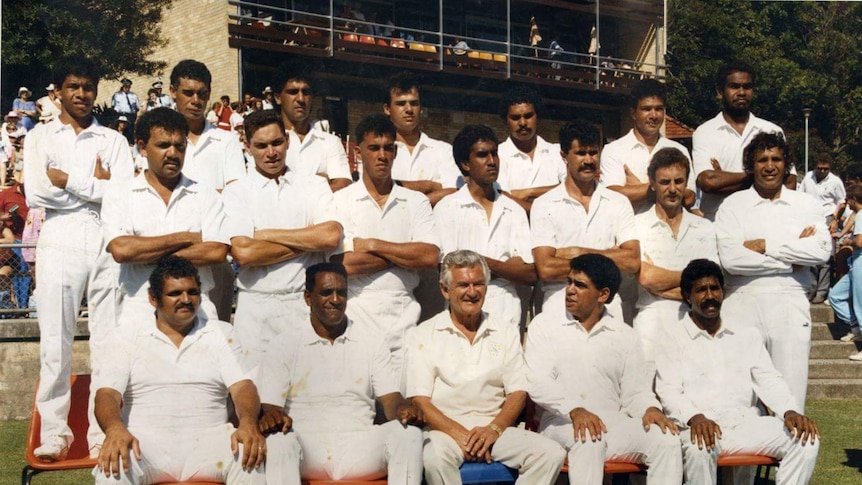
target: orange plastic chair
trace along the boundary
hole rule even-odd
[[[361,43],[370,44],[374,45],[375,41],[374,37],[366,35],[362,35],[364,36],[360,36],[359,41]]]
[[[406,44],[404,40],[400,39],[392,39],[390,43],[390,46],[394,48],[406,48]]]
[[[342,39],[343,40],[349,42],[359,42],[359,38],[356,34],[350,33],[346,34],[343,34]]]
[[[385,40],[387,39],[380,38],[377,38],[376,41],[376,45],[384,47],[389,47],[389,43]]]
[[[381,479],[379,480],[362,481],[356,480],[335,481],[327,480],[302,480],[302,485],[387,485],[387,479]]]

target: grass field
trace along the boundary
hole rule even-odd
[[[807,412],[817,423],[823,437],[817,466],[812,485],[857,485],[862,483],[862,400],[813,400],[808,403]],[[24,446],[28,423],[24,421],[0,422],[0,485],[14,485],[20,483],[21,470],[25,463],[24,456]],[[94,482],[88,470],[44,473],[33,478],[33,485],[76,485]]]

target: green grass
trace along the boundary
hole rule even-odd
[[[816,422],[821,432],[823,439],[812,485],[857,485],[862,482],[862,400],[811,400],[808,404],[807,412]],[[24,451],[28,422],[24,421],[0,422],[0,485],[19,485],[21,469],[25,465]],[[33,479],[33,485],[75,485],[94,482],[88,469],[71,471],[42,473]]]

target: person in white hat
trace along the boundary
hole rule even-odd
[[[13,102],[12,109],[18,112],[21,116],[20,122],[27,130],[31,130],[35,125],[35,118],[37,115],[37,111],[36,104],[30,98],[32,94],[28,88],[21,86],[18,91],[18,97]]]
[[[151,84],[151,89],[156,91],[156,98],[157,106],[166,107],[176,109],[176,105],[173,100],[170,94],[163,93],[163,84],[161,80],[159,80]]]
[[[39,121],[49,121],[55,117],[60,115],[61,111],[61,106],[60,101],[56,94],[54,84],[52,83],[45,87],[47,94],[36,101],[36,108],[40,115]]]

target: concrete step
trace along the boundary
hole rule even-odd
[[[812,359],[809,363],[809,379],[862,379],[862,362],[851,361],[848,359]]]
[[[810,359],[845,359],[858,351],[862,350],[862,342],[821,341],[811,341]]]
[[[862,379],[809,379],[807,395],[808,399],[862,399]]]
[[[834,321],[834,315],[831,307],[824,303],[820,303],[822,304],[811,305],[810,309],[812,321],[816,323],[825,323]]]

